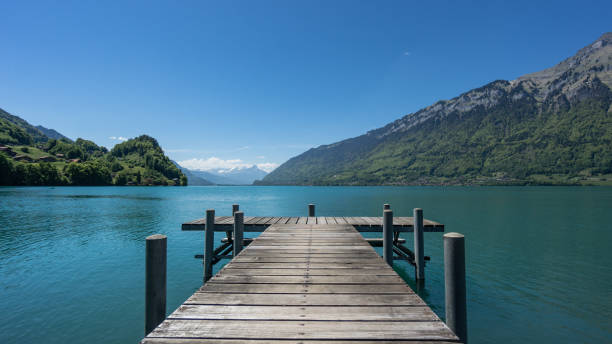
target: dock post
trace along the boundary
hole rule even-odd
[[[228,231],[227,230],[226,235],[229,243],[233,242],[233,235],[232,237],[233,232],[232,231]],[[232,207],[232,217],[238,210],[239,212],[239,205],[237,204],[233,204]]]
[[[414,247],[416,280],[424,280],[424,263],[424,254],[423,231],[423,210],[419,208],[415,208],[413,211],[414,227]]]
[[[214,237],[214,233],[215,209],[207,209],[206,212],[205,239],[204,252],[204,277],[203,279],[205,284],[212,276],[213,264],[212,265],[213,251]]]
[[[234,258],[239,254],[243,247],[243,242],[244,220],[243,211],[236,211],[234,214],[234,230],[233,253]]]
[[[445,296],[446,322],[449,327],[459,338],[463,343],[467,343],[467,321],[466,298],[465,263],[465,250],[464,235],[457,233],[448,233],[444,235],[444,262]]]
[[[389,266],[393,267],[393,214],[392,210],[384,210],[383,215],[383,257],[385,261]]]
[[[308,216],[311,217],[315,217],[315,204],[309,204],[308,207]]]
[[[145,292],[145,336],[155,329],[165,319],[166,313],[166,284],[167,262],[167,239],[166,235],[156,234],[146,238],[146,259]]]

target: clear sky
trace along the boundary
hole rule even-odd
[[[497,79],[510,79],[554,65],[612,29],[612,1],[552,1],[547,3],[532,1],[235,1],[0,1],[0,107],[37,125],[53,128],[71,138],[83,137],[110,148],[120,139],[146,134],[156,137],[168,155],[178,161],[191,161],[191,167],[222,167],[255,163],[268,168],[315,146],[357,136],[442,99],[448,99]]]

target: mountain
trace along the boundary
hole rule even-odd
[[[54,130],[32,126],[27,121],[1,110],[0,115],[0,185],[187,185],[187,179],[165,154],[155,139],[145,135],[118,144],[110,151],[88,140],[79,138],[74,142],[69,140]]]
[[[53,139],[61,140],[61,139],[70,141],[70,139],[53,129],[49,129],[39,125],[35,127],[37,129],[41,132],[46,136]]]
[[[0,143],[11,144],[28,144],[45,142],[52,138],[55,139],[64,139],[69,141],[71,140],[56,131],[52,129],[48,129],[41,126],[36,127],[19,117],[11,114],[0,108]]]
[[[268,173],[260,169],[255,165],[250,166],[252,167],[248,167],[225,169],[219,169],[207,171],[232,182],[232,184],[245,185],[250,185],[257,180],[263,179]]]
[[[197,175],[196,171],[192,171],[179,165],[176,161],[171,161],[173,162],[175,166],[177,166],[186,177],[190,186],[203,186],[214,185],[214,183],[208,180]]]
[[[191,170],[184,167],[180,166],[181,170],[186,174],[188,179],[190,180],[189,185],[197,185],[192,183],[190,178],[199,178],[207,181],[212,184],[221,185],[250,185],[257,180],[263,179],[268,173],[260,169],[255,165],[248,167],[225,169],[214,169],[202,171],[200,170]],[[197,184],[200,185],[211,185],[209,184]]]
[[[439,102],[358,137],[311,149],[289,160],[268,175],[258,184],[277,185],[361,185],[518,184],[611,184],[612,174],[612,33],[606,33],[594,42],[552,68],[526,75],[512,81],[498,80],[449,100]]]

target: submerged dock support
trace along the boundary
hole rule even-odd
[[[233,252],[233,256],[236,257],[240,252],[243,248],[243,243],[244,221],[244,216],[242,211],[237,211],[233,213],[234,217],[234,231]]]
[[[388,209],[383,211],[383,257],[385,261],[389,266],[393,267],[393,214],[392,210]]]
[[[145,295],[145,336],[155,329],[160,323],[164,321],[166,313],[166,289],[167,267],[167,239],[166,235],[157,234],[146,237],[146,252]]]
[[[311,217],[315,217],[315,204],[309,204],[308,207],[308,216]]]
[[[204,277],[203,279],[205,284],[212,276],[213,266],[212,262],[214,253],[213,254],[214,245],[215,209],[206,210],[206,223],[205,232],[204,255]]]
[[[415,274],[417,280],[424,280],[425,270],[424,252],[423,233],[423,210],[419,208],[415,208],[413,211],[414,223],[414,248]]]
[[[444,235],[444,262],[445,296],[446,322],[449,327],[459,338],[463,343],[467,343],[467,320],[466,297],[465,264],[465,252],[464,235],[457,233],[449,233]]]

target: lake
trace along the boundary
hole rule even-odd
[[[203,250],[203,232],[181,232],[180,223],[204,216],[206,208],[215,208],[218,216],[231,215],[231,204],[238,203],[246,215],[305,216],[308,203],[316,203],[318,216],[381,216],[383,203],[390,203],[395,216],[412,216],[413,207],[423,207],[425,218],[445,223],[447,232],[456,231],[466,235],[468,311],[468,330],[471,343],[593,343],[612,342],[612,188],[582,187],[181,187],[1,187],[0,195],[0,342],[5,344],[34,342],[59,343],[136,343],[144,336],[144,238],[157,232],[168,235],[168,312],[172,312],[202,284],[202,263],[192,257]],[[425,233],[425,254],[432,257],[427,266],[425,287],[418,294],[444,319],[444,299],[442,233]],[[406,263],[397,261],[395,267],[414,288],[413,268]],[[412,247],[412,233],[406,233],[407,245]],[[217,242],[225,235],[216,232]]]

